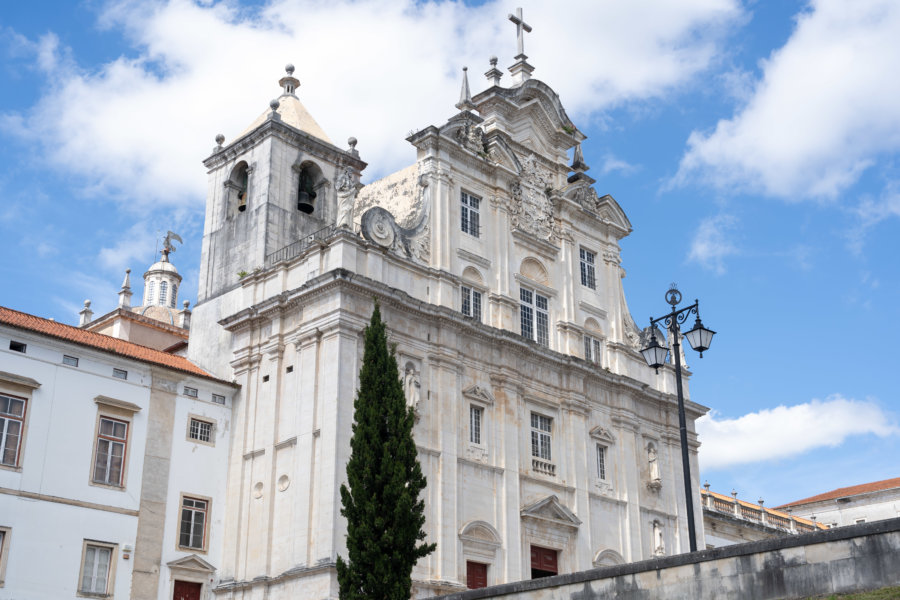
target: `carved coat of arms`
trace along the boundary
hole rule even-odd
[[[509,208],[512,227],[546,241],[557,242],[561,236],[561,228],[555,215],[554,205],[548,193],[552,186],[552,174],[538,162],[533,154],[521,161],[520,178],[511,185],[512,202]]]

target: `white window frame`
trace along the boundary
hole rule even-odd
[[[123,369],[113,368],[112,377],[123,380],[127,380],[128,376],[128,371]]]
[[[16,469],[20,466],[28,407],[28,398],[0,392],[0,466],[8,468]],[[22,403],[21,416],[12,411],[13,403]],[[15,435],[15,447],[12,451],[12,461],[7,461],[7,456],[11,451],[10,445]],[[16,432],[12,434],[15,425],[19,426]]]
[[[178,285],[173,282],[171,292],[171,297],[169,306],[172,308],[176,308],[177,295]]]
[[[469,285],[460,285],[461,295],[461,311],[463,315],[473,318],[475,321],[482,322],[483,300],[483,292]]]
[[[183,391],[183,395],[190,398],[198,398],[198,389],[193,387],[188,386],[184,386]]]
[[[608,457],[608,447],[605,445],[597,443],[596,446],[596,473],[599,480],[604,481],[608,481],[607,473]]]
[[[180,498],[178,515],[177,542],[177,549],[205,553],[208,547],[209,527],[211,508],[211,499],[203,496],[181,493]],[[197,525],[196,520],[197,514],[203,514],[201,537],[201,545],[196,547],[195,542],[196,533],[194,529]],[[182,543],[184,534],[183,528],[185,523],[189,523],[188,541],[186,545]],[[204,506],[198,506],[200,502]]]
[[[465,191],[461,189],[460,196],[461,231],[476,238],[480,238],[480,208],[481,198]]]
[[[589,334],[584,334],[583,339],[584,346],[585,360],[601,366],[602,348],[603,344],[601,339]]]
[[[596,253],[582,247],[579,249],[580,261],[580,277],[582,286],[586,287],[592,290],[596,290]]]
[[[520,290],[520,332],[522,336],[532,340],[545,347],[549,347],[549,298],[541,293],[523,286]]]
[[[7,562],[9,554],[11,531],[11,527],[0,526],[0,588],[4,587]]]
[[[79,364],[79,358],[69,355],[63,355],[62,363],[65,365],[78,368]]]
[[[475,403],[470,403],[469,408],[469,442],[479,446],[484,446],[484,424],[485,408]]]
[[[158,304],[162,306],[167,306],[168,285],[167,281],[161,281],[159,287],[159,293]]]
[[[91,483],[98,485],[119,488],[125,488],[125,479],[128,456],[131,421],[101,413],[98,417],[94,443],[93,459],[91,465]],[[112,473],[112,460],[114,456],[111,450],[117,446],[121,446],[121,462],[118,481],[109,481]],[[105,453],[107,457],[105,472],[101,479],[97,477],[98,462],[101,458],[101,442],[107,442],[110,451]],[[104,421],[113,423],[113,434],[106,434],[102,433]],[[115,425],[125,425],[124,438],[115,434]]]
[[[216,421],[204,416],[192,414],[188,415],[187,424],[186,439],[188,442],[213,446],[215,445]],[[195,433],[202,434],[202,425],[208,425],[208,439],[204,440],[200,437],[194,437]],[[196,428],[194,423],[198,423]]]
[[[148,282],[147,289],[148,287],[147,293],[147,297],[144,305],[150,305],[155,304],[154,293],[155,295],[156,283],[154,279]]]
[[[113,597],[117,548],[116,544],[86,539],[83,543],[82,556],[78,576],[77,595],[84,597]],[[106,572],[101,581],[99,566],[102,564],[95,559],[104,553],[106,557]],[[85,586],[85,577],[90,577],[89,587]]]
[[[552,432],[553,418],[540,413],[532,411],[530,414],[531,436],[531,456],[540,460],[548,462],[552,462]]]
[[[211,396],[211,400],[212,402],[217,404],[224,405],[226,404],[226,397],[223,395],[213,393]]]

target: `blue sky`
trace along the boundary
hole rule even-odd
[[[702,423],[701,475],[716,490],[775,505],[846,485],[898,476],[900,406],[892,361],[900,319],[900,102],[900,5],[891,0],[742,2],[734,0],[536,2],[463,4],[375,0],[316,2],[111,2],[6,2],[0,12],[0,183],[5,205],[0,217],[7,258],[0,263],[0,304],[73,324],[83,299],[90,298],[98,315],[112,309],[126,266],[139,276],[154,258],[157,240],[171,228],[186,240],[173,258],[185,278],[180,297],[195,300],[206,178],[202,164],[219,132],[231,139],[267,107],[286,62],[296,64],[300,98],[336,143],[355,135],[369,181],[413,162],[414,150],[403,140],[409,131],[442,122],[454,113],[462,65],[468,65],[473,94],[484,88],[489,56],[498,55],[501,68],[513,63],[516,32],[505,16],[520,4],[533,29],[524,42],[535,76],[552,86],[587,139],[583,149],[599,192],[615,196],[635,228],[622,245],[627,300],[639,325],[665,311],[664,292],[676,280],[686,299],[699,298],[704,322],[719,333],[703,360],[689,354],[692,398],[714,409]]]

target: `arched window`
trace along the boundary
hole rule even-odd
[[[149,305],[154,303],[155,287],[155,281],[151,280],[148,285],[148,289],[145,301],[145,305]]]
[[[172,288],[170,304],[170,307],[175,308],[176,305],[178,285],[173,283]]]
[[[166,306],[167,288],[168,287],[167,282],[163,281],[160,284],[159,305]]]

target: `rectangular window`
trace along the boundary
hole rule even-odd
[[[11,530],[7,527],[0,527],[0,587],[3,587],[5,577],[6,565],[9,552],[8,548],[10,539]]]
[[[474,405],[470,405],[470,442],[477,444],[482,444],[482,436],[481,434],[483,418],[483,408]]]
[[[552,419],[548,417],[535,413],[531,413],[531,438],[532,456],[549,461],[551,460],[551,435]]]
[[[199,397],[198,396],[198,389],[186,386],[184,388],[184,395],[188,397],[195,398]]]
[[[586,287],[593,290],[596,289],[595,268],[595,254],[582,248],[580,250],[580,262],[581,284]]]
[[[606,447],[599,445],[596,446],[597,450],[597,474],[598,478],[602,480],[606,480]]]
[[[10,341],[9,348],[10,350],[22,353],[26,353],[27,344],[15,341]]]
[[[471,317],[477,321],[481,322],[482,300],[482,293],[467,286],[461,286],[461,312],[466,316]]]
[[[113,376],[114,378],[118,378],[123,380],[127,380],[128,373],[127,371],[122,369],[114,368],[113,371]]]
[[[0,464],[13,467],[18,465],[25,415],[26,399],[0,394]]]
[[[584,344],[585,360],[598,364],[601,364],[601,348],[602,348],[600,340],[588,335],[584,335]]]
[[[210,442],[212,430],[212,423],[198,419],[191,418],[189,428],[189,438],[205,442]]]
[[[110,485],[122,486],[127,439],[128,423],[101,416],[100,421],[94,465],[93,478],[94,482]]]
[[[224,395],[212,394],[212,402],[224,405],[226,400]]]
[[[79,358],[71,356],[67,355],[63,355],[63,364],[74,367],[78,367],[79,362]]]
[[[80,587],[81,592],[93,594],[108,594],[110,569],[112,560],[113,547],[102,545],[87,543],[84,548],[83,562]]]
[[[522,336],[533,340],[543,346],[549,346],[549,323],[548,298],[524,288],[520,288],[520,323]]]
[[[479,212],[480,198],[471,195],[463,191],[461,194],[461,231],[475,237],[480,237],[480,217]]]
[[[205,526],[207,521],[208,505],[209,503],[205,500],[187,497],[183,497],[182,501],[179,546],[184,548],[199,549],[205,549]]]

